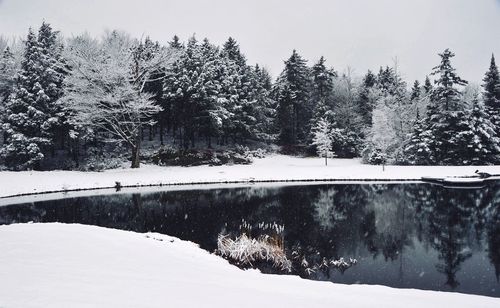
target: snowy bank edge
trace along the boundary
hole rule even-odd
[[[0,225],[0,243],[9,249],[0,251],[0,261],[10,265],[0,270],[4,275],[0,275],[0,297],[7,305],[22,301],[29,307],[41,306],[64,307],[71,299],[73,306],[91,306],[108,307],[122,301],[124,306],[131,307],[139,301],[149,300],[149,303],[139,302],[150,307],[162,307],[167,302],[174,305],[179,304],[188,307],[195,307],[201,304],[208,307],[220,306],[220,296],[248,295],[242,306],[252,307],[271,302],[288,307],[318,307],[333,304],[347,308],[380,305],[387,307],[442,307],[446,304],[455,307],[498,307],[500,299],[477,295],[410,289],[399,289],[382,286],[362,285],[346,285],[307,280],[298,277],[262,274],[256,271],[242,271],[222,259],[203,250],[193,243],[157,233],[142,233],[75,224],[48,223]],[[185,291],[194,287],[203,291],[199,296],[184,297]],[[44,291],[27,298],[20,296],[30,290],[39,288],[43,284]],[[59,274],[56,280],[49,274],[57,265],[68,272]],[[121,288],[131,288],[136,292],[109,292]],[[104,291],[103,277],[111,277]],[[81,278],[82,267],[90,267]],[[137,288],[136,280],[145,282]],[[133,275],[129,277],[131,273],[126,269],[133,269]],[[110,259],[102,260],[103,254]],[[93,295],[90,299],[86,297],[89,293]],[[135,271],[138,265],[142,271]],[[169,287],[175,289],[166,293]],[[128,277],[127,281],[122,281],[123,277]]]
[[[62,189],[60,190],[44,190],[36,192],[22,193],[2,196],[0,191],[0,199],[6,199],[25,196],[32,196],[37,195],[59,193],[80,192],[102,190],[108,190],[113,189],[118,193],[121,189],[132,188],[163,187],[190,186],[207,186],[220,184],[221,185],[246,184],[280,184],[293,183],[298,184],[302,183],[306,184],[311,183],[335,183],[339,184],[346,183],[350,183],[354,184],[359,183],[395,183],[422,182],[421,179],[371,179],[345,179],[334,178],[330,179],[286,179],[276,180],[272,179],[266,180],[255,180],[251,179],[247,180],[221,181],[180,182],[139,184],[112,186],[99,186],[87,188]]]

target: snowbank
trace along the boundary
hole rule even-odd
[[[244,307],[387,307],[424,307],[428,308],[435,307],[500,307],[500,299],[454,293],[389,288],[380,286],[352,285],[352,286],[305,280],[292,276],[263,275],[255,271],[242,271],[230,265],[224,260],[199,248],[195,244],[160,234],[144,234],[101,228],[93,226],[57,224],[20,224],[0,227],[0,307],[10,308],[19,307]]]
[[[115,182],[119,182],[123,186],[137,186],[206,183],[276,181],[327,180],[419,180],[423,176],[447,176],[472,175],[476,169],[495,174],[500,174],[500,166],[486,166],[482,167],[474,166],[386,166],[384,172],[381,166],[365,165],[360,163],[359,159],[330,159],[328,166],[324,166],[324,159],[318,158],[300,158],[281,155],[275,155],[257,160],[251,165],[178,167],[163,167],[151,165],[144,165],[139,169],[117,169],[100,172],[57,171],[45,172],[28,171],[20,172],[0,172],[0,197],[47,192],[100,188],[110,188],[115,186]]]

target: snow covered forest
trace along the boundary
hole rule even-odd
[[[206,38],[200,40],[194,36],[182,40],[176,36],[165,46],[146,37],[139,39],[119,31],[109,31],[97,39],[87,34],[64,38],[46,22],[38,30],[30,29],[23,40],[15,41],[0,36],[0,169],[19,170],[40,170],[63,169],[93,170],[114,167],[128,160],[133,168],[138,168],[141,161],[167,165],[248,163],[251,155],[263,155],[267,151],[279,151],[286,154],[349,158],[361,156],[366,164],[429,165],[476,165],[500,163],[500,77],[494,56],[485,60],[484,80],[467,83],[453,67],[454,52],[447,49],[436,55],[435,67],[424,80],[404,81],[396,61],[360,76],[353,74],[351,70],[339,71],[327,66],[324,57],[311,64],[294,49],[284,63],[282,73],[274,80],[264,66],[249,64],[235,39],[230,38],[221,46],[214,45]]]

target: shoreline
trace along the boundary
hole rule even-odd
[[[28,196],[33,196],[58,193],[83,192],[115,189],[116,192],[120,192],[122,189],[133,188],[145,188],[152,187],[156,188],[165,187],[167,188],[181,186],[199,186],[220,185],[243,184],[241,185],[250,184],[283,184],[294,183],[298,184],[303,183],[313,183],[318,184],[323,183],[350,184],[373,183],[403,183],[412,182],[425,183],[418,179],[342,179],[334,178],[332,179],[292,179],[270,180],[225,181],[203,182],[189,182],[167,183],[149,184],[127,185],[121,185],[119,188],[115,186],[86,188],[80,188],[61,190],[46,191],[23,193],[12,195],[0,196],[0,200],[5,199]]]
[[[384,171],[381,165],[363,165],[359,159],[331,159],[328,166],[324,166],[322,158],[303,158],[280,155],[273,155],[261,159],[257,159],[250,165],[197,166],[191,167],[168,167],[152,165],[143,165],[138,169],[113,169],[100,172],[65,171],[0,171],[0,200],[26,196],[34,196],[43,194],[94,191],[121,188],[173,187],[180,186],[206,185],[257,184],[276,183],[280,184],[295,183],[328,183],[405,182],[420,182],[422,177],[467,176],[473,175],[476,169],[494,174],[500,174],[500,166],[386,166]]]
[[[45,307],[139,307],[178,307],[215,307],[226,306],[259,307],[274,301],[280,307],[323,307],[335,305],[348,308],[374,306],[395,307],[441,307],[448,305],[455,307],[498,307],[500,298],[451,292],[393,288],[379,285],[347,285],[328,282],[307,280],[296,276],[263,274],[255,270],[242,271],[225,260],[202,249],[196,244],[166,235],[155,233],[141,233],[77,224],[43,223],[0,225],[0,243],[4,249],[0,250],[0,263],[9,265],[0,268],[0,306]],[[193,291],[197,291],[197,296],[192,296]]]

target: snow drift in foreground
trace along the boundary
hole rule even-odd
[[[218,183],[229,181],[249,182],[256,181],[313,180],[362,180],[366,179],[389,180],[419,180],[423,176],[444,176],[473,175],[476,169],[494,174],[500,174],[500,166],[386,166],[384,172],[382,166],[366,165],[360,163],[359,159],[333,159],[329,160],[328,166],[324,166],[324,160],[320,158],[302,158],[280,155],[276,155],[256,160],[252,165],[240,165],[181,167],[165,167],[150,165],[145,165],[138,169],[118,169],[101,172],[58,171],[42,172],[31,171],[15,172],[0,172],[0,197],[22,194],[97,188],[112,187],[119,181],[122,186],[143,185],[151,185],[184,184],[205,182]]]
[[[47,224],[18,224],[0,227],[0,307],[10,308],[17,307],[240,307],[399,307],[440,307],[500,307],[500,299],[480,296],[363,285],[344,285],[306,280],[293,276],[264,275],[256,271],[243,271],[230,265],[226,261],[199,248],[195,244],[160,234],[143,234],[83,225]]]

